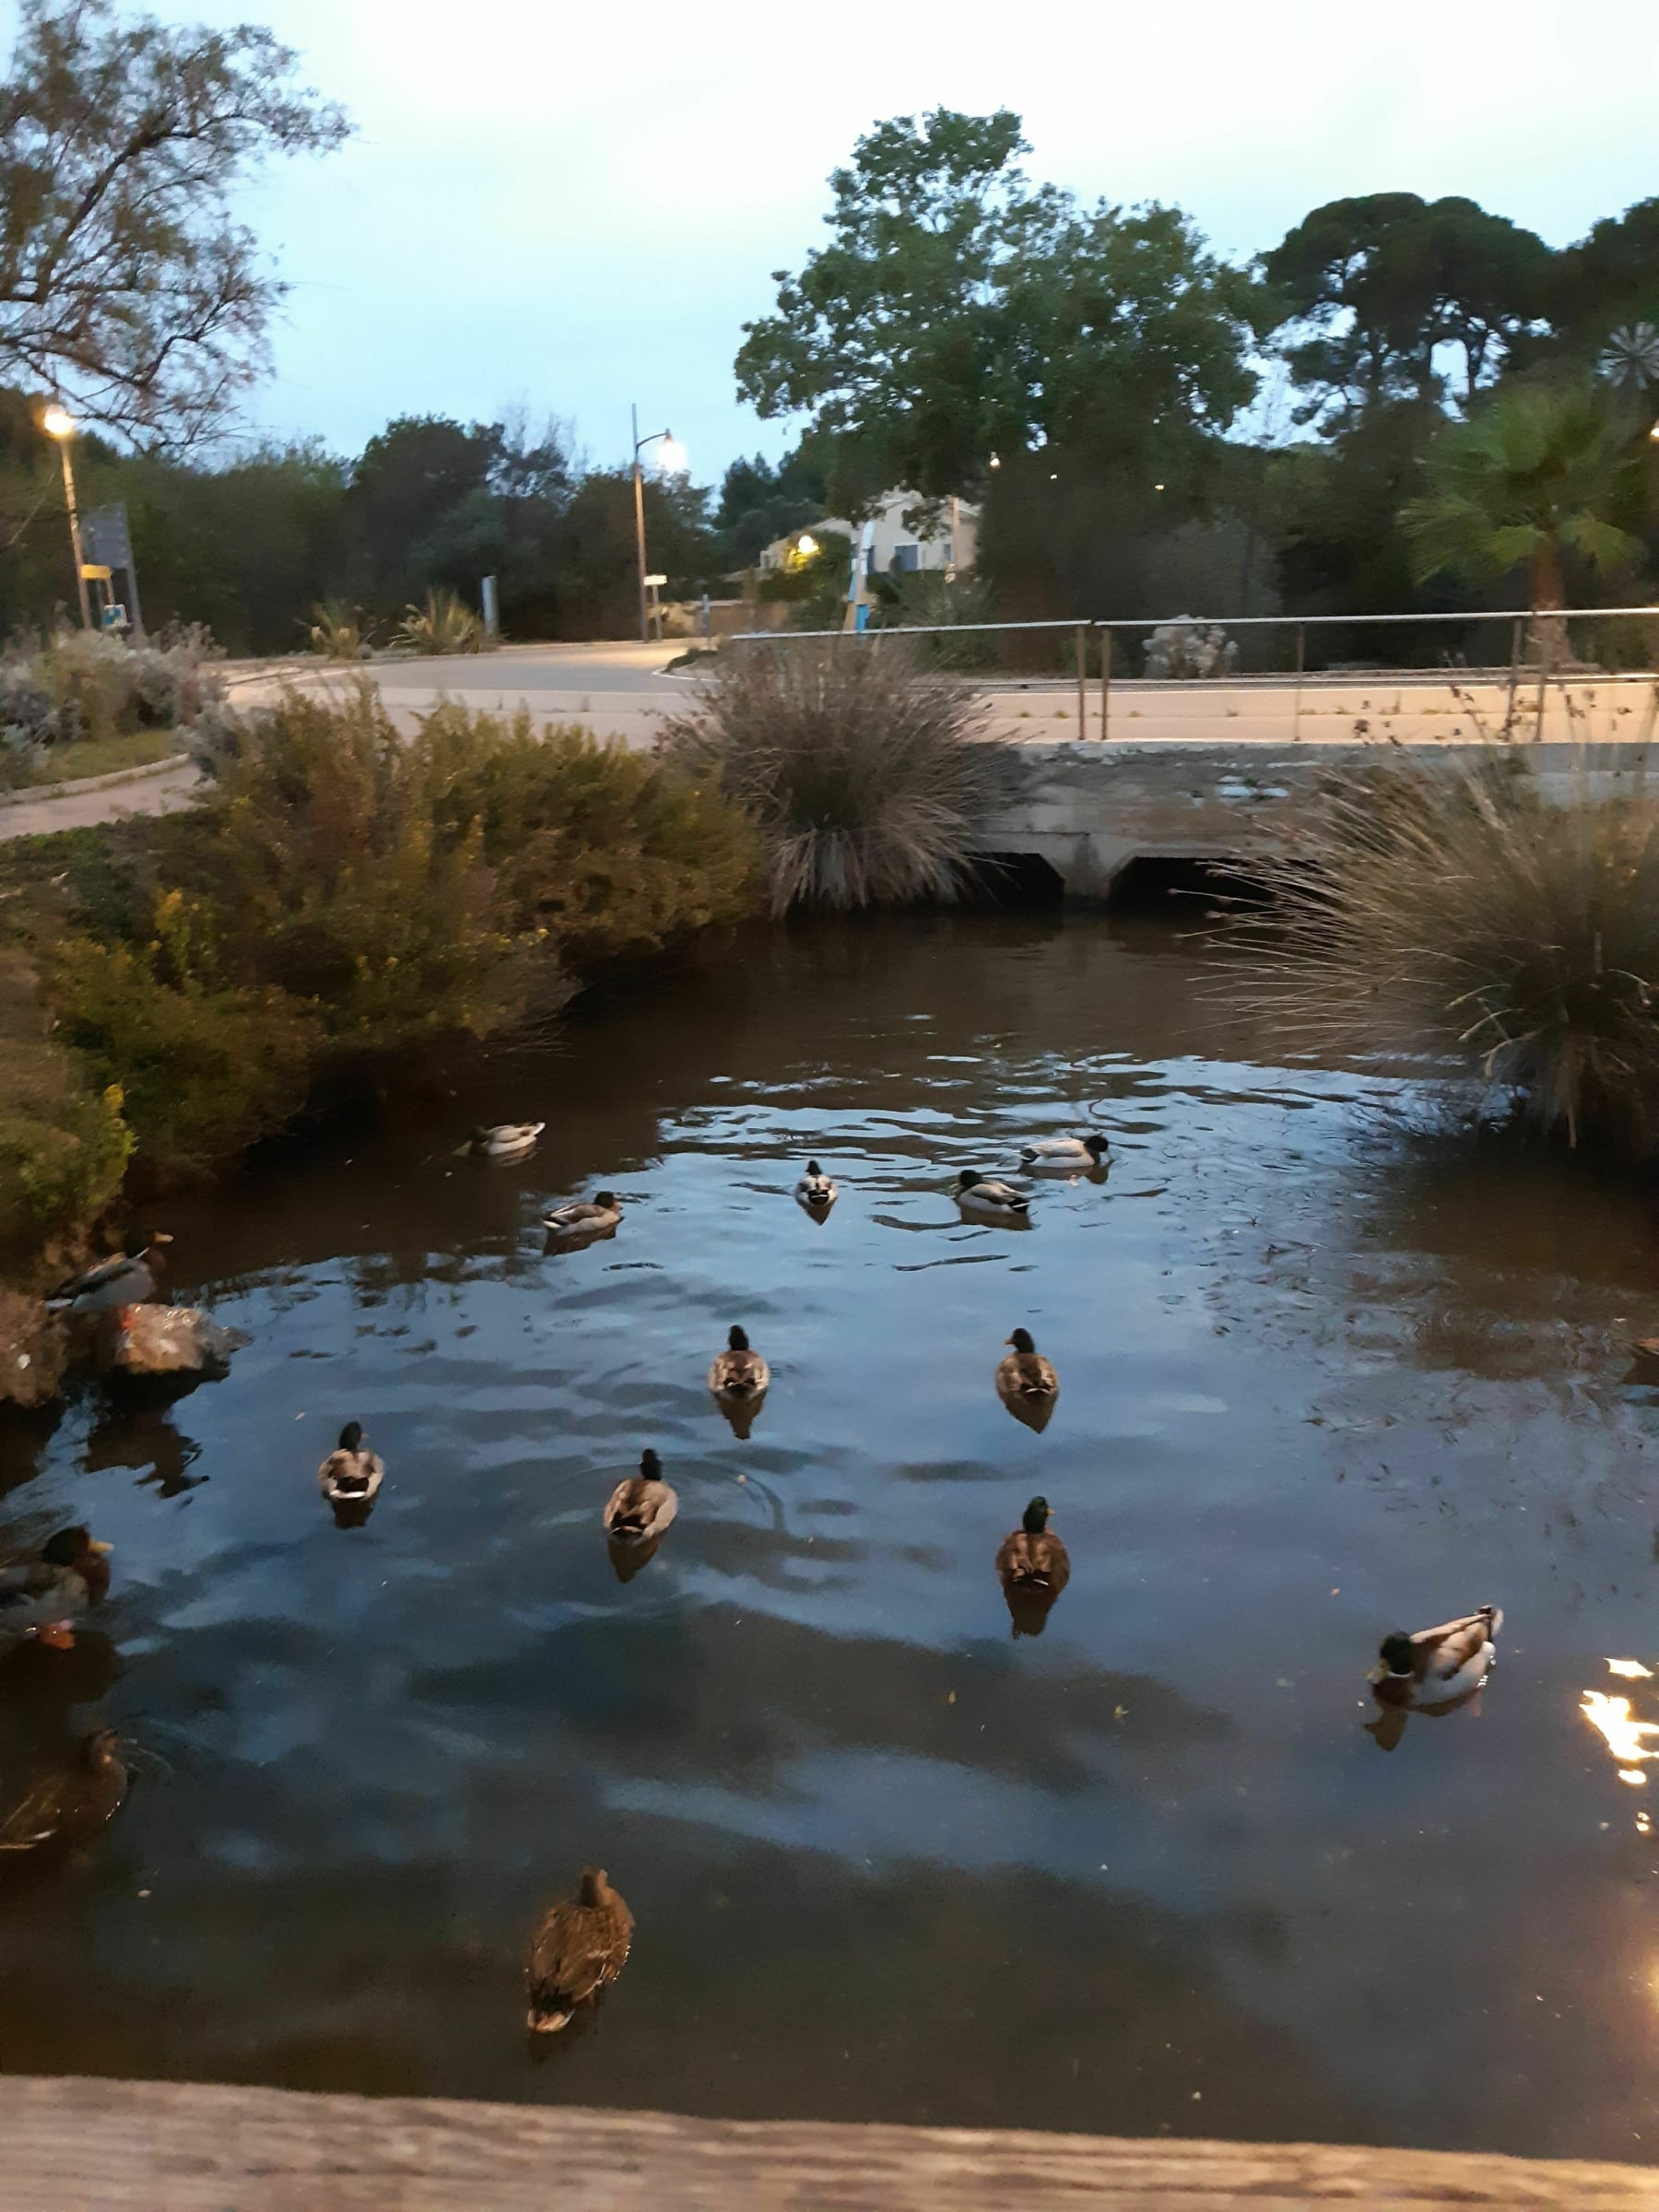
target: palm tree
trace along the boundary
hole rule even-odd
[[[1649,322],[1640,322],[1615,329],[1607,338],[1597,363],[1598,373],[1609,383],[1643,396],[1650,386],[1659,386],[1659,327]]]
[[[1572,555],[1602,572],[1638,561],[1645,551],[1641,541],[1610,521],[1632,484],[1636,465],[1629,429],[1592,387],[1516,384],[1500,392],[1472,418],[1441,431],[1427,457],[1428,489],[1401,513],[1419,581],[1444,571],[1498,578],[1524,564],[1536,652],[1547,667],[1567,657],[1566,624],[1557,611],[1564,606],[1565,561]]]

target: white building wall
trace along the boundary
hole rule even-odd
[[[979,508],[971,503],[955,499],[943,501],[937,521],[930,530],[922,533],[905,526],[904,512],[919,503],[914,494],[897,489],[884,494],[876,511],[869,564],[872,572],[883,574],[913,570],[969,572],[977,565]],[[799,532],[773,542],[762,550],[759,565],[763,570],[780,568],[799,542]],[[857,542],[865,525],[828,516],[811,526],[810,535],[834,530]]]

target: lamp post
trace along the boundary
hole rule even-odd
[[[641,455],[645,447],[659,441],[663,444],[662,465],[665,473],[677,473],[686,466],[685,452],[668,429],[641,438],[638,431],[638,406],[632,407],[633,453],[632,468],[635,509],[640,641],[649,641],[647,591],[647,567],[643,497],[643,482]]]
[[[83,559],[80,530],[68,444],[77,429],[75,420],[60,402],[48,406],[41,419],[41,428],[58,443],[62,464],[66,512],[70,528],[75,569],[83,627],[88,630],[93,627]]]

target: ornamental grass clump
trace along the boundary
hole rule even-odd
[[[453,592],[441,588],[428,591],[423,606],[409,605],[395,632],[395,642],[404,649],[421,655],[435,656],[481,653],[493,644],[478,617]]]
[[[1226,994],[1309,1051],[1440,1058],[1496,1087],[1546,1132],[1641,1153],[1659,1141],[1659,796],[1640,782],[1606,796],[1594,790],[1582,759],[1561,801],[1542,792],[1524,757],[1491,746],[1474,758],[1399,759],[1337,774],[1299,820],[1295,853],[1259,865],[1275,902],[1234,922],[1244,957],[1227,962]]]
[[[751,646],[724,655],[700,686],[696,710],[668,721],[664,736],[671,755],[695,773],[714,779],[759,825],[770,903],[777,915],[800,903],[848,908],[955,897],[969,870],[981,822],[1006,773],[1000,748],[978,742],[983,711],[964,689],[920,673],[912,655],[895,642],[850,638]]]

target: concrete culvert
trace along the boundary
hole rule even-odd
[[[1249,873],[1248,865],[1235,857],[1179,855],[1170,856],[1140,855],[1128,860],[1111,879],[1106,902],[1109,913],[1165,915],[1188,922],[1199,919],[1206,909],[1266,904],[1269,895],[1261,881]]]

